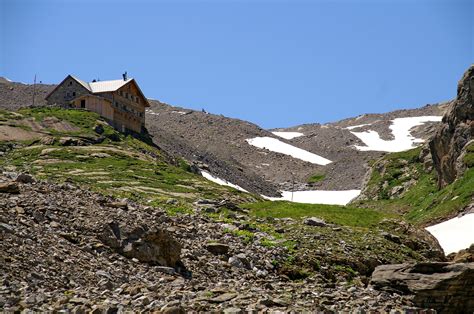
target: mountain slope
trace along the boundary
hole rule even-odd
[[[163,311],[171,307],[176,311],[222,310],[231,307],[265,310],[269,308],[299,311],[346,310],[356,306],[365,309],[386,310],[395,307],[412,307],[408,299],[365,288],[364,283],[376,265],[412,261],[444,260],[439,245],[428,233],[406,224],[392,215],[370,209],[361,209],[336,206],[292,204],[285,202],[263,202],[256,196],[212,183],[193,173],[191,167],[181,160],[169,160],[159,148],[134,138],[117,133],[96,114],[87,111],[52,108],[26,108],[13,112],[0,110],[0,130],[4,137],[0,141],[0,239],[0,274],[3,283],[0,292],[0,308],[7,311],[36,310],[98,311],[137,310]],[[308,303],[306,298],[315,292],[322,296]],[[379,303],[359,302],[379,298]],[[306,217],[317,215],[325,220]]]
[[[155,101],[147,117],[147,127],[155,138],[155,142],[166,150],[182,156],[191,161],[205,163],[212,174],[252,191],[269,196],[274,196],[275,190],[309,190],[313,189],[339,190],[360,189],[363,183],[364,175],[368,169],[367,162],[380,157],[385,152],[375,151],[360,151],[353,146],[365,144],[346,127],[356,124],[371,124],[354,130],[360,132],[368,129],[379,131],[382,138],[390,139],[391,133],[389,127],[392,119],[403,117],[434,116],[440,117],[446,109],[446,104],[429,106],[413,110],[404,110],[386,114],[370,115],[327,125],[309,125],[273,130],[285,133],[293,131],[301,133],[298,137],[287,139],[278,136],[255,125],[243,121],[186,109],[168,106]],[[327,165],[320,165],[304,161],[287,155],[249,145],[248,140],[255,138],[271,138],[333,161]],[[425,123],[414,128],[412,134],[424,140],[434,133],[436,123]],[[311,182],[313,176],[320,176],[322,180]],[[256,186],[251,186],[252,182],[257,182]],[[266,181],[263,185],[262,178]]]
[[[382,140],[394,139],[389,127],[394,119],[405,117],[430,116],[441,116],[446,110],[446,104],[427,106],[412,110],[401,110],[384,114],[370,114],[323,125],[316,124],[297,126],[285,129],[265,130],[254,124],[240,120],[167,105],[150,99],[152,106],[146,115],[146,125],[156,144],[172,155],[184,158],[194,164],[196,168],[210,172],[214,176],[258,194],[275,197],[280,196],[279,191],[308,190],[360,190],[364,182],[364,175],[369,168],[368,162],[383,155],[382,151],[364,151],[356,149],[356,145],[363,147],[364,143],[355,133],[363,133],[368,130],[377,132]],[[0,84],[0,106],[5,109],[17,109],[30,104],[34,86],[8,82]],[[314,154],[332,162],[326,165],[308,162],[291,156],[272,151],[266,146],[270,139],[285,150],[291,149],[306,154]],[[424,140],[434,132],[436,123],[428,122],[415,127],[410,131],[413,136]],[[38,95],[38,104],[42,104],[41,95],[45,95],[55,86],[38,84],[36,88]],[[283,136],[289,132],[297,132],[302,136],[284,138],[271,132],[281,131]],[[253,146],[248,142],[252,139],[261,139],[266,149]]]
[[[45,97],[54,89],[56,85],[36,84],[35,86],[27,84],[12,82],[6,79],[0,77],[0,109],[15,110],[27,106],[31,106],[33,103],[33,97],[35,100],[35,106],[42,106],[46,105]]]

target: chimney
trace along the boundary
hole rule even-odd
[[[126,72],[122,74],[124,82],[125,81],[127,80],[127,71],[124,71]]]

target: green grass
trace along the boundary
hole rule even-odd
[[[463,159],[464,164],[468,167],[470,168],[474,167],[474,143],[471,143],[466,149],[466,153]]]
[[[88,152],[74,147],[55,147],[45,146],[31,149],[26,148],[13,150],[0,161],[0,166],[13,165],[18,168],[36,175],[40,178],[60,181],[69,180],[78,184],[86,185],[93,189],[102,193],[139,200],[145,199],[151,200],[157,205],[164,205],[169,198],[188,199],[194,199],[203,194],[212,198],[218,198],[221,193],[231,192],[226,187],[216,187],[204,179],[181,168],[170,165],[162,160],[151,158],[141,159],[129,155],[125,152],[134,153],[133,147],[135,144],[126,143],[122,146],[94,145],[93,148],[102,148],[109,157],[99,158],[90,156],[93,151]],[[172,207],[174,212],[186,212],[186,205]],[[124,152],[108,151],[109,147],[120,148]],[[49,148],[56,149],[45,154],[44,150]],[[37,161],[51,161],[55,161],[51,163],[37,163]],[[135,138],[128,141],[137,141]]]
[[[426,173],[422,163],[418,158],[420,152],[420,148],[412,150],[388,155],[374,164],[372,175],[369,181],[367,190],[369,195],[377,198],[376,200],[362,201],[354,205],[374,208],[386,212],[402,214],[405,219],[415,224],[424,225],[457,213],[472,201],[474,194],[474,168],[467,169],[461,178],[440,190],[437,187],[437,181],[435,172]],[[393,187],[398,186],[411,179],[415,179],[416,183],[408,188],[401,196],[390,198],[388,193]],[[468,166],[473,154],[474,147],[468,147],[464,161]]]
[[[38,108],[29,108],[21,109],[17,112],[26,117],[31,117],[40,122],[47,118],[51,117],[55,117],[61,120],[67,121],[78,127],[85,129],[89,129],[93,127],[96,123],[96,121],[102,118],[96,113],[88,111],[73,109],[65,109],[54,107],[40,107]]]
[[[112,127],[104,124],[104,134],[113,135],[114,141],[107,139],[100,144],[90,145],[86,147],[62,146],[56,140],[54,145],[40,145],[36,146],[31,142],[0,142],[0,149],[7,152],[0,160],[0,167],[14,166],[17,170],[31,173],[41,179],[49,179],[60,182],[65,181],[71,181],[101,193],[118,197],[125,197],[152,205],[165,207],[171,214],[188,213],[192,207],[192,202],[199,198],[215,199],[236,197],[250,201],[253,197],[248,194],[240,192],[228,187],[220,186],[208,181],[201,176],[191,173],[189,165],[183,160],[179,160],[177,165],[172,165],[162,155],[159,149],[131,136],[126,136],[115,131]],[[80,110],[68,110],[57,108],[20,109],[21,119],[34,118],[38,123],[49,117],[55,117],[62,121],[66,121],[81,130],[61,133],[54,130],[45,130],[55,137],[62,136],[99,136],[94,132],[94,128],[101,119],[96,113]],[[0,111],[0,117],[18,117],[12,113]],[[109,155],[102,158],[92,156],[96,152],[105,153]],[[172,197],[178,200],[178,204],[169,204],[165,203]]]
[[[321,181],[324,180],[325,176],[324,174],[316,174],[312,175],[312,176],[308,178],[307,183],[311,184],[312,183],[316,183]]]
[[[10,111],[5,110],[1,109],[0,110],[0,121],[4,122],[5,121],[17,120],[18,119],[22,117]]]
[[[267,201],[263,202],[249,203],[241,206],[251,210],[251,215],[258,218],[268,217],[281,218],[299,218],[315,216],[324,219],[326,222],[331,223],[355,227],[370,227],[375,225],[383,219],[392,216],[382,212],[366,208],[360,208],[332,205],[308,204],[293,203],[284,201]]]

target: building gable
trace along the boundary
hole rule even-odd
[[[124,98],[126,98],[135,103],[141,106],[148,107],[150,107],[148,100],[144,95],[135,80],[136,79],[131,79],[129,82],[117,90],[118,95],[119,95]]]
[[[90,91],[84,83],[85,82],[80,81],[71,75],[68,75],[65,79],[52,90],[45,98],[50,104],[67,105],[67,103],[77,97],[87,94],[91,93]]]

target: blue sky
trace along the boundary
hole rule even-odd
[[[455,98],[457,81],[474,59],[474,1],[462,0],[297,1],[270,0],[212,1],[84,1],[0,0],[0,74],[15,81],[32,82],[34,74],[45,83],[57,83],[70,73],[88,81],[95,79],[118,79],[125,70],[138,81],[146,96],[172,104],[251,121],[265,128],[285,127],[305,123],[334,121],[364,113],[383,112],[401,108],[412,108]]]

